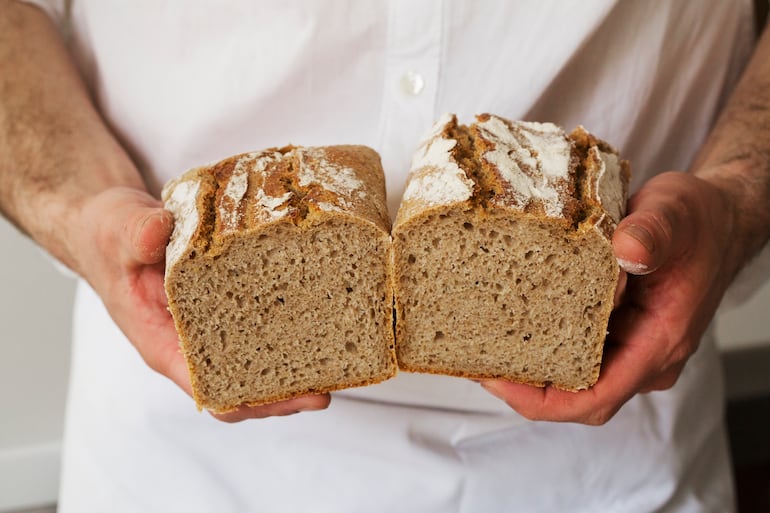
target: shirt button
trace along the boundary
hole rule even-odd
[[[410,96],[417,96],[423,91],[425,84],[422,75],[412,71],[408,71],[401,76],[400,85],[402,92]]]

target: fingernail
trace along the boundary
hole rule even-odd
[[[634,262],[620,258],[617,258],[617,262],[622,269],[628,273],[635,275],[645,275],[651,272],[649,268],[646,264],[639,262]]]

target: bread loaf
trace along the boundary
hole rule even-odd
[[[630,169],[611,146],[578,127],[569,135],[550,123],[516,122],[484,114],[469,126],[461,126],[454,115],[445,115],[436,124],[415,155],[407,187],[393,229],[394,244],[397,352],[400,369],[478,378],[500,378],[541,386],[549,384],[565,390],[586,389],[598,380],[605,336],[619,271],[610,242],[612,232],[624,213]]]
[[[363,146],[333,146],[317,148],[288,147],[238,155],[209,166],[193,169],[165,186],[163,193],[166,208],[174,214],[176,223],[167,251],[165,285],[172,314],[189,369],[195,399],[199,406],[215,412],[227,412],[243,404],[255,405],[378,382],[393,376],[396,371],[392,322],[391,244],[383,174],[378,154]]]

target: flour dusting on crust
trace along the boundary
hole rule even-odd
[[[616,224],[620,222],[626,210],[626,195],[623,186],[623,180],[620,179],[621,169],[620,159],[616,154],[604,152],[594,146],[589,149],[589,157],[595,159],[600,163],[597,180],[596,191],[596,201],[598,201]]]
[[[364,184],[358,177],[356,172],[351,168],[333,163],[327,157],[326,151],[322,148],[296,148],[295,151],[299,161],[298,182],[299,187],[307,187],[313,185],[319,185],[324,189],[338,195],[340,202],[345,208],[349,208],[350,204],[345,198],[352,196],[356,193],[359,198],[363,199],[367,196]],[[307,163],[312,160],[312,164]]]
[[[571,143],[562,129],[552,123],[518,122],[506,122],[497,116],[489,116],[486,120],[478,122],[475,125],[484,139],[494,146],[482,156],[484,160],[495,167],[501,177],[507,185],[507,189],[519,208],[524,209],[533,198],[542,204],[546,216],[551,217],[563,217],[564,204],[562,193],[569,179],[571,150]]]
[[[445,113],[434,125],[427,136],[421,143],[412,160],[410,172],[411,178],[404,193],[403,199],[407,201],[420,201],[430,205],[439,205],[465,201],[473,195],[474,182],[469,179],[452,156],[452,151],[457,144],[456,140],[444,137],[442,134],[447,125],[454,121],[454,116]]]
[[[199,225],[199,216],[197,208],[197,197],[200,186],[199,180],[185,180],[169,184],[164,192],[166,198],[164,207],[173,214],[175,221],[174,228],[168,245],[166,249],[166,273],[181,258],[186,251]],[[166,196],[170,189],[170,195]]]

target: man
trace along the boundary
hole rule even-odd
[[[770,187],[770,34],[760,40],[739,85],[732,90],[751,50],[751,2],[551,2],[238,2],[206,3],[77,1],[48,9],[55,20],[68,19],[71,38],[68,49],[51,21],[36,7],[3,0],[0,15],[0,68],[0,123],[0,207],[10,220],[83,278],[77,297],[72,378],[65,441],[61,511],[639,511],[731,511],[732,495],[721,415],[722,391],[717,356],[707,327],[728,285],[768,240]],[[593,389],[575,394],[496,381],[476,384],[462,380],[405,374],[382,385],[328,396],[307,397],[213,417],[194,413],[188,378],[162,292],[163,251],[174,222],[156,198],[160,184],[189,167],[243,151],[294,142],[306,145],[363,142],[381,151],[392,213],[399,201],[410,154],[419,137],[442,111],[457,111],[463,120],[480,111],[571,126],[580,123],[619,146],[634,168],[635,195],[612,243],[628,277],[622,302],[613,314],[601,379]],[[291,412],[323,409],[319,412],[281,419]],[[221,422],[271,417],[230,425]]]

